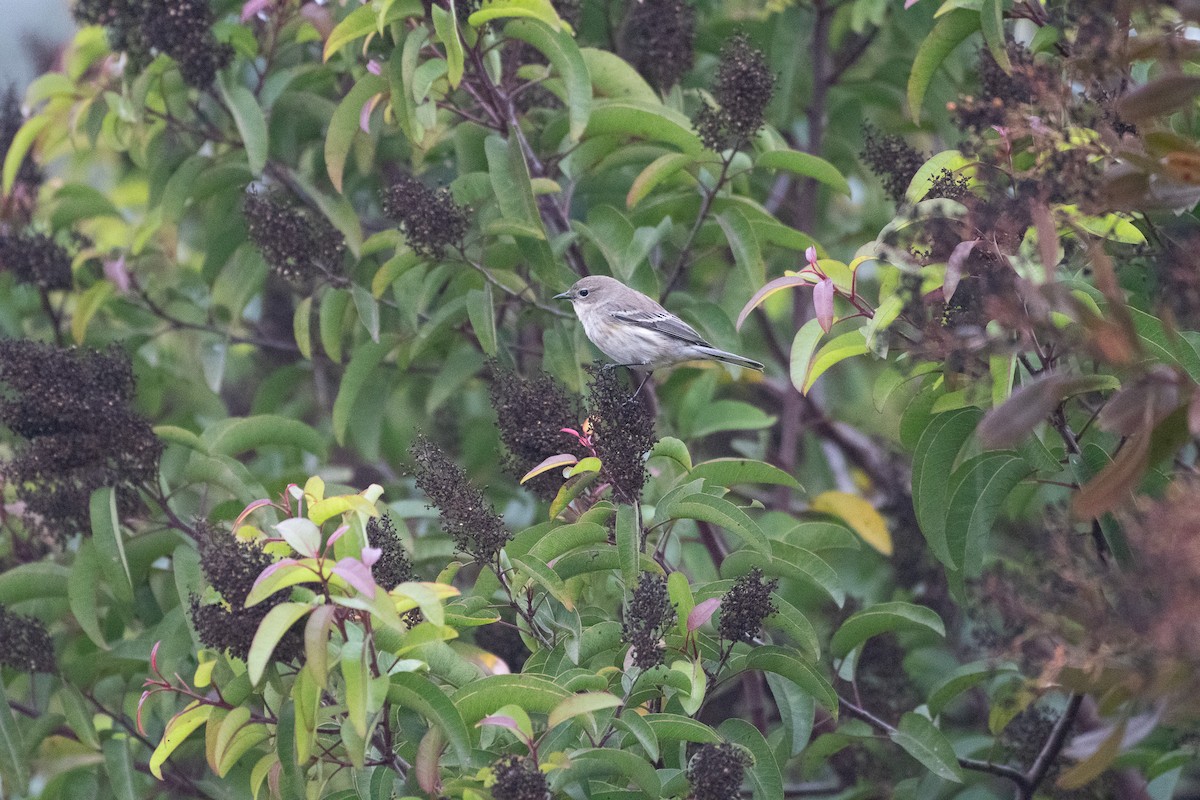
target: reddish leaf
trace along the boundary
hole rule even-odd
[[[1173,74],[1160,77],[1128,93],[1117,102],[1116,111],[1123,119],[1135,121],[1176,111],[1191,105],[1200,93],[1200,76],[1180,74]]]
[[[687,628],[689,632],[694,631],[706,623],[721,605],[722,598],[717,597],[715,598],[710,598],[699,603],[689,612],[687,620]]]
[[[832,326],[834,314],[834,284],[830,278],[825,278],[814,286],[813,299],[815,313],[823,332],[828,333]]]
[[[1091,480],[1083,486],[1072,502],[1072,509],[1076,517],[1082,519],[1096,518],[1118,507],[1134,489],[1146,471],[1151,439],[1149,431],[1143,430],[1128,438],[1112,462]]]
[[[1059,239],[1057,231],[1050,209],[1045,203],[1036,202],[1031,205],[1031,214],[1037,235],[1039,254],[1048,279],[1053,273],[1058,262]]]
[[[740,328],[750,313],[771,295],[783,289],[801,287],[809,284],[803,275],[797,274],[774,279],[762,287],[747,303],[739,314],[735,327],[740,330]]]

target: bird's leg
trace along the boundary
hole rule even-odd
[[[635,400],[642,389],[652,376],[652,371],[647,371],[641,382],[633,393],[626,402],[627,403],[633,402]]]

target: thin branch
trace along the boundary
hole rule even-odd
[[[1035,792],[1044,779],[1063,748],[1066,738],[1074,724],[1082,703],[1084,695],[1076,693],[1071,695],[1066,708],[1055,724],[1026,776],[1027,786],[1023,787],[1022,800],[1032,800]]]

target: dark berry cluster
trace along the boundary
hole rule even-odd
[[[19,671],[40,672],[54,672],[56,663],[53,642],[44,624],[35,618],[11,612],[4,605],[0,606],[0,666],[6,666]]]
[[[676,610],[669,600],[666,577],[651,573],[642,573],[630,599],[622,625],[622,640],[632,647],[632,661],[639,668],[645,670],[662,664],[665,650],[662,638],[675,622],[677,617]]]
[[[740,789],[745,777],[746,768],[753,765],[753,759],[745,749],[728,742],[717,744],[703,744],[688,761],[687,776],[692,792],[690,796],[691,800],[735,800],[740,797]]]
[[[765,618],[777,612],[777,608],[772,601],[771,595],[778,585],[778,578],[764,581],[761,569],[755,567],[748,573],[738,578],[722,600],[718,628],[721,638],[732,642],[752,640],[760,635],[762,623]]]
[[[468,554],[481,563],[492,562],[511,537],[502,520],[480,490],[469,483],[464,471],[450,460],[443,451],[425,437],[419,436],[410,451],[416,463],[415,473],[417,485],[440,511],[440,519],[444,532],[451,537],[459,551]]]
[[[369,546],[381,550],[380,558],[372,566],[371,570],[376,583],[389,590],[402,583],[414,580],[413,564],[402,543],[390,515],[370,519],[367,524],[366,531]]]
[[[229,45],[218,42],[212,32],[214,17],[209,0],[81,0],[75,6],[75,15],[81,22],[106,26],[113,49],[128,53],[132,69],[140,71],[155,53],[163,53],[175,60],[186,83],[196,88],[206,88],[212,84],[218,71],[230,63],[234,51]]]
[[[548,784],[545,776],[532,759],[519,756],[505,756],[491,766],[495,781],[491,788],[492,797],[496,800],[545,800],[548,796]]]
[[[128,407],[134,395],[134,379],[130,359],[116,347],[103,352],[61,348],[27,340],[0,340],[0,382],[9,390],[0,403],[0,422],[24,439],[11,460],[0,466],[0,470],[25,506],[27,523],[60,541],[71,534],[90,532],[89,507],[91,493],[102,487],[117,487],[120,507],[127,514],[138,507],[136,489],[155,480],[162,446],[147,422]]]
[[[44,234],[31,232],[0,234],[0,268],[11,272],[17,281],[48,290],[70,289],[72,285],[72,257],[69,251]]]
[[[579,398],[569,393],[564,386],[546,373],[540,371],[530,378],[523,377],[493,361],[488,366],[490,402],[497,415],[497,426],[506,449],[502,465],[513,477],[520,477],[548,457],[568,451],[575,439],[561,429],[578,426],[581,412]],[[561,486],[561,478],[553,474],[542,474],[524,485],[542,499],[553,498]]]
[[[259,546],[213,528],[206,523],[198,525],[198,543],[202,569],[210,584],[221,596],[225,603],[204,604],[195,594],[190,599],[190,613],[200,639],[205,645],[243,659],[248,657],[251,644],[260,624],[271,609],[288,598],[281,592],[247,609],[245,601],[257,578],[274,561]],[[298,629],[292,629],[280,641],[274,654],[277,661],[292,661],[303,655],[302,635]]]
[[[427,258],[440,257],[447,248],[461,248],[469,226],[468,208],[456,204],[448,188],[433,190],[413,176],[403,175],[384,191],[381,198],[384,213],[400,224],[409,245],[417,253]]]
[[[957,174],[947,169],[943,169],[930,182],[927,199],[943,198],[961,202],[969,198],[969,178]]]
[[[927,158],[897,135],[884,135],[870,124],[864,126],[864,144],[860,156],[874,174],[882,180],[886,194],[895,202],[902,202],[913,178]]]
[[[0,163],[8,152],[16,134],[25,121],[16,89],[11,84],[0,99]],[[42,181],[42,171],[27,153],[17,172],[16,183],[31,187],[37,187]]]
[[[645,455],[656,443],[654,414],[647,406],[629,397],[629,391],[618,378],[617,370],[593,367],[589,390],[588,407],[596,453],[602,463],[602,477],[613,486],[614,494],[623,502],[631,503],[639,498],[648,476],[645,465]]]
[[[695,10],[684,0],[645,0],[630,4],[622,29],[620,53],[647,81],[660,90],[670,89],[692,68],[694,58]]]
[[[699,111],[695,121],[698,133],[706,146],[717,151],[742,147],[764,124],[766,109],[773,95],[776,77],[770,69],[762,52],[751,46],[744,34],[732,38],[722,51],[712,94],[717,103],[716,109],[705,104]]]
[[[246,196],[243,207],[250,239],[259,249],[267,263],[274,272],[298,287],[305,288],[321,274],[338,273],[345,246],[344,238],[325,217],[288,203],[277,194],[260,195],[251,193]]]

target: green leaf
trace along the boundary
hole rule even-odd
[[[734,660],[730,666],[738,672],[752,670],[758,670],[777,674],[791,681],[802,690],[811,696],[835,718],[838,716],[839,706],[837,695],[829,681],[797,651],[790,648],[771,645],[754,647],[745,655]]]
[[[72,337],[77,345],[82,345],[86,338],[87,330],[92,319],[114,293],[116,288],[110,281],[101,280],[78,296],[70,323]]]
[[[473,12],[468,19],[468,23],[475,27],[480,27],[493,19],[512,18],[527,18],[540,21],[555,31],[570,30],[570,26],[559,16],[555,8],[549,0],[485,0],[478,11]]]
[[[587,65],[574,39],[558,25],[543,19],[521,19],[508,23],[505,27],[506,36],[524,41],[546,56],[554,70],[562,79],[565,87],[570,139],[574,142],[579,140],[587,127],[592,105],[592,82]],[[555,20],[559,22],[555,13]]]
[[[617,509],[615,529],[616,542],[621,568],[621,574],[626,596],[633,592],[639,574],[639,556],[641,552],[641,538],[640,511],[638,507],[622,504]]]
[[[982,417],[982,412],[974,407],[935,415],[928,423],[917,442],[913,458],[912,477],[914,510],[921,530],[932,551],[944,563],[951,563],[946,537],[946,504],[949,498],[947,477],[952,471],[958,454]]]
[[[684,715],[671,713],[650,713],[640,717],[647,725],[658,741],[678,742],[717,743],[721,741],[720,735],[709,726]],[[635,714],[627,713],[622,718],[635,716]]]
[[[90,498],[90,514],[92,537],[106,582],[118,600],[132,604],[133,596],[132,579],[125,551],[124,540],[118,517],[115,489],[104,487],[94,491]]]
[[[322,435],[311,427],[297,420],[275,415],[263,414],[250,417],[228,418],[208,427],[201,436],[201,441],[210,453],[237,456],[264,446],[291,446],[324,458],[328,449]]]
[[[485,284],[483,289],[472,289],[467,292],[467,314],[474,333],[484,354],[490,356],[496,356],[498,345],[493,291],[491,284]]]
[[[1008,54],[1003,19],[1005,0],[983,0],[980,12],[980,20],[984,40],[993,58],[1005,73],[1011,73],[1012,67]]]
[[[990,533],[1004,502],[1015,486],[1032,472],[1032,467],[1022,458],[1014,453],[1002,451],[981,454],[963,463],[950,478],[948,492],[949,501],[945,524],[947,550],[951,560],[946,566],[962,571],[968,577],[977,576],[982,567],[984,541]]]
[[[129,738],[123,735],[116,735],[104,740],[102,747],[105,765],[105,771],[113,797],[119,800],[137,800],[142,794],[135,788],[132,756],[129,749]]]
[[[686,470],[693,469],[690,453],[686,444],[678,438],[667,436],[657,441],[648,454],[647,458],[663,457],[673,460]]]
[[[69,575],[69,569],[62,565],[45,562],[35,562],[16,566],[0,575],[0,604],[10,604],[22,601],[58,597],[66,597]]]
[[[389,92],[388,81],[383,77],[366,72],[338,104],[330,120],[324,144],[324,156],[327,173],[333,186],[340,194],[343,190],[343,180],[346,161],[354,141],[361,131],[360,122],[362,108],[374,95]]]
[[[794,644],[805,657],[815,660],[820,657],[820,641],[815,629],[806,616],[776,592],[773,596],[773,601],[778,609],[778,613],[768,616],[763,623],[765,627],[782,631],[792,639]]]
[[[29,767],[22,736],[11,709],[3,680],[0,678],[0,774],[3,778],[4,787],[15,795],[24,797],[29,781]]]
[[[765,535],[756,523],[743,511],[728,500],[710,495],[699,493],[682,498],[671,505],[671,517],[675,519],[690,519],[702,521],[717,525],[735,534],[754,550],[764,554],[770,552],[770,545]]]
[[[313,610],[314,606],[307,603],[285,602],[272,608],[260,623],[252,641],[247,661],[247,671],[253,685],[259,683],[278,643],[289,629],[298,621]]]
[[[793,385],[799,388],[806,385],[813,362],[813,358],[824,333],[819,320],[814,318],[806,321],[797,332],[792,343],[790,358],[790,378]]]
[[[734,742],[748,749],[752,755],[754,762],[747,771],[755,800],[776,800],[785,796],[782,777],[779,766],[771,747],[758,729],[746,719],[731,718],[724,721],[720,726],[721,734],[729,741]]]
[[[661,102],[658,94],[627,61],[614,53],[601,49],[586,47],[580,49],[580,53],[587,67],[595,91],[599,96],[616,99],[624,99],[653,105]]]
[[[907,97],[911,116],[915,123],[920,123],[922,104],[936,72],[952,51],[974,32],[980,29],[981,21],[978,13],[964,9],[956,9],[941,18],[919,48],[910,71],[907,90]]]
[[[868,353],[869,349],[862,328],[838,336],[826,343],[814,356],[807,372],[803,386],[796,385],[806,395],[820,376],[830,368],[844,360]]]
[[[621,699],[608,692],[586,692],[572,695],[562,701],[550,712],[547,723],[547,730],[552,729],[563,722],[580,715],[623,705]]]
[[[843,195],[851,194],[848,182],[838,169],[824,159],[808,153],[785,149],[763,152],[755,161],[755,168],[783,170],[793,174],[811,178],[827,185]]]
[[[667,586],[669,598],[677,613],[677,629],[680,635],[685,637],[689,634],[688,625],[688,617],[696,603],[686,574],[681,571],[673,571],[668,576]]]
[[[345,45],[357,39],[373,33],[376,29],[376,11],[372,4],[367,4],[356,8],[334,27],[325,43],[323,54],[323,60],[328,61],[330,57]]]
[[[585,135],[588,138],[609,134],[638,138],[672,146],[684,153],[699,155],[705,151],[703,145],[692,129],[690,120],[682,114],[664,106],[625,100],[596,100],[593,104]]]
[[[224,79],[217,82],[224,102],[233,118],[246,152],[248,164],[251,172],[255,177],[260,177],[267,161],[269,143],[267,121],[264,113],[253,93],[243,85],[231,84]]]
[[[651,798],[658,798],[662,796],[662,785],[657,772],[651,764],[642,757],[631,752],[612,748],[584,749],[572,754],[570,759],[569,774],[579,780],[596,775],[613,775],[634,783]]]
[[[579,547],[605,543],[608,538],[608,531],[604,526],[593,522],[577,521],[577,522],[555,527],[543,538],[526,551],[532,556],[546,563],[556,560],[564,554]]]
[[[574,598],[560,576],[544,562],[532,555],[527,555],[511,558],[513,564],[522,572],[543,588],[569,611],[574,609]]]
[[[159,780],[163,779],[161,768],[169,757],[188,737],[196,729],[205,724],[217,707],[210,705],[202,704],[198,701],[194,701],[170,719],[167,725],[162,738],[152,754],[148,764],[150,772]]]
[[[750,285],[761,285],[765,280],[765,264],[760,247],[752,226],[743,213],[738,208],[731,208],[717,216],[717,221],[724,233],[733,253],[735,262]]]
[[[803,487],[793,476],[768,463],[751,459],[733,458],[721,458],[703,462],[692,468],[688,476],[689,480],[702,479],[711,484],[728,488],[736,485],[753,484],[769,484],[785,486],[802,491]]]
[[[3,194],[7,195],[11,193],[17,176],[26,157],[40,133],[52,122],[52,117],[48,115],[35,115],[24,122],[13,136],[4,159],[2,176],[3,184]]]
[[[100,746],[100,740],[94,723],[92,710],[80,690],[70,683],[63,682],[56,695],[67,724],[85,746],[98,750]]]
[[[929,631],[943,637],[945,633],[944,624],[936,612],[926,607],[898,601],[876,604],[856,613],[842,624],[831,640],[831,651],[836,658],[843,658],[860,645],[872,637],[884,632]]]
[[[989,661],[978,661],[958,667],[941,681],[930,691],[926,705],[931,715],[936,718],[953,699],[965,691],[984,682],[999,673],[1020,674],[1014,665],[1008,664],[999,664]]]
[[[469,763],[472,751],[470,725],[477,722],[487,714],[481,714],[478,718],[470,719],[461,712],[462,708],[457,699],[462,694],[461,690],[452,696],[448,696],[427,678],[417,673],[405,672],[391,675],[388,693],[388,702],[414,709],[439,729],[454,750],[455,756],[464,764]],[[473,687],[490,679],[483,678],[468,685]],[[517,702],[521,707],[530,710],[523,702]]]
[[[374,374],[393,347],[391,340],[380,342],[366,342],[358,346],[354,351],[341,382],[332,410],[332,419],[334,434],[339,444],[344,444],[346,432],[350,423],[355,404],[365,385]]]
[[[301,355],[308,360],[312,360],[312,337],[311,332],[312,304],[313,298],[309,296],[300,301],[297,305],[293,318],[293,336]]]
[[[447,75],[449,83],[452,89],[457,88],[462,79],[465,61],[465,53],[457,26],[457,18],[454,13],[439,6],[431,6],[431,11],[434,27],[437,37],[445,46],[447,66]]]
[[[613,720],[614,725],[618,728],[629,732],[643,749],[647,757],[652,760],[657,761],[660,756],[658,740],[654,731],[642,715],[631,711],[620,716]]]
[[[964,776],[953,749],[946,737],[928,718],[912,712],[902,715],[898,728],[889,735],[891,739],[923,765],[940,778],[958,783],[964,782]]]
[[[466,725],[473,725],[498,709],[512,702],[529,712],[547,714],[570,693],[551,679],[531,674],[516,675],[493,675],[472,681],[451,695],[450,699],[461,715]]]
[[[380,317],[379,304],[376,299],[368,289],[356,283],[351,286],[352,299],[360,320],[372,341],[378,342],[380,338]]]
[[[820,590],[839,606],[844,605],[845,595],[836,572],[822,557],[803,548],[776,540],[770,540],[772,554],[769,558],[753,550],[744,549],[731,553],[721,564],[722,575],[740,575],[757,565],[769,576],[800,580]]]
[[[631,185],[626,197],[627,208],[631,210],[656,188],[671,177],[695,163],[695,156],[684,153],[667,153],[657,158],[641,171]]]
[[[94,541],[83,539],[71,567],[71,575],[67,585],[67,594],[71,612],[79,626],[96,646],[107,651],[109,646],[99,624],[97,597],[97,589],[99,578],[99,563]]]

